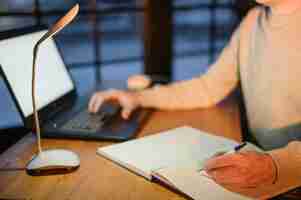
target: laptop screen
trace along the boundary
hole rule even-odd
[[[32,66],[33,50],[34,45],[47,30],[43,30],[41,31],[27,34],[3,40],[0,41],[0,64],[13,92],[23,114],[26,117],[30,116],[33,112],[31,93]],[[59,52],[53,39],[49,39],[41,45],[38,54],[36,76],[36,95],[37,107],[39,110],[54,101],[63,96],[74,89],[74,85]]]

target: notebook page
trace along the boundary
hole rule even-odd
[[[181,166],[182,164],[197,160],[204,160],[217,153],[215,152],[232,150],[237,143],[231,140],[225,138],[212,135],[190,127],[181,127],[150,136],[122,143],[100,148],[97,151],[98,154],[110,159],[120,165],[133,171],[138,174],[143,176],[148,179],[151,179],[151,175],[152,171],[170,166]]]
[[[227,200],[250,200],[250,198],[229,191],[217,184],[212,180],[199,171],[200,167],[196,165],[193,165],[186,168],[182,167],[178,168],[166,168],[160,169],[153,173],[161,180],[168,180],[167,185],[168,184],[189,196],[195,200]]]

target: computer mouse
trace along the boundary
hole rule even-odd
[[[79,168],[80,164],[80,160],[79,156],[75,153],[74,152],[60,149],[55,149],[51,150],[45,150],[33,157],[26,167],[26,171],[28,175],[35,176],[44,176],[58,174],[64,174],[73,172]]]

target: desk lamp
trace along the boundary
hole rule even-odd
[[[47,33],[42,36],[35,45],[33,51],[32,77],[32,98],[34,117],[34,127],[36,131],[37,137],[38,152],[37,155],[33,156],[32,160],[27,164],[26,169],[27,174],[34,176],[52,175],[59,174],[63,174],[70,173],[74,171],[79,168],[80,164],[80,160],[78,155],[72,151],[60,149],[51,149],[43,151],[41,145],[41,135],[38,114],[36,107],[36,94],[35,96],[36,88],[36,61],[40,45],[47,39],[52,37],[60,31],[74,19],[77,14],[79,10],[79,6],[77,3],[67,14],[60,19],[49,29]]]

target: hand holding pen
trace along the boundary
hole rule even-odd
[[[243,143],[244,144],[239,145],[231,151],[222,153],[206,161],[204,169],[207,174],[216,182],[221,185],[225,185],[234,188],[252,188],[257,187],[262,185],[273,184],[277,179],[277,167],[272,157],[268,154],[262,152],[254,151],[242,151],[247,144]]]

